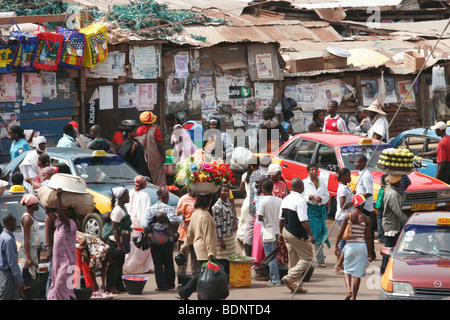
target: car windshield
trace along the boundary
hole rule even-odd
[[[118,183],[127,182],[133,180],[137,173],[130,165],[126,163],[124,159],[120,157],[108,157],[96,156],[94,157],[90,157],[78,158],[74,160],[74,165],[77,172],[76,173],[85,180],[87,184],[94,183]]]
[[[339,147],[340,153],[345,167],[352,171],[356,170],[354,166],[354,162],[357,155],[361,155],[361,154],[365,155],[368,160],[370,160],[369,169],[375,168],[378,161],[379,156],[385,148],[386,149],[391,148],[391,145],[386,143],[381,143],[377,148],[377,144],[360,146],[361,145],[348,145]]]
[[[19,200],[16,200],[10,201],[9,200],[4,202],[0,205],[0,218],[7,213],[12,213],[15,217],[17,222],[16,227],[16,231],[21,231],[21,228],[20,221],[23,215],[26,211],[25,207],[21,205]],[[37,218],[38,221],[44,223],[47,216],[44,209],[40,206],[38,210],[33,213],[33,216]]]
[[[407,255],[412,255],[416,256],[421,255],[432,255],[440,257],[443,256],[450,256],[450,227],[443,227],[424,225],[407,225],[401,238],[398,243],[396,254]]]

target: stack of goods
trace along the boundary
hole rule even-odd
[[[382,151],[382,153],[379,157],[378,164],[377,162],[377,167],[382,170],[391,171],[397,171],[412,172],[414,156],[408,149],[400,149],[390,148]]]
[[[61,188],[62,190],[61,201],[64,208],[73,208],[77,214],[86,215],[92,213],[94,208],[93,196],[87,192],[85,181],[80,177],[74,175],[57,173],[52,176],[48,184],[37,189],[38,197],[44,205],[50,208],[57,208],[57,196],[56,189]]]

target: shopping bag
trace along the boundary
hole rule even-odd
[[[44,24],[41,19],[39,23],[38,30],[34,31],[34,35],[38,37],[38,43],[35,60],[34,59],[33,66],[37,69],[55,71],[57,70],[61,55],[64,38],[61,34],[59,34],[52,32],[47,32]],[[41,22],[44,28],[44,32],[40,30]]]
[[[96,23],[90,25],[79,30],[85,35],[85,43],[83,59],[82,66],[86,67],[91,68],[107,60],[108,56],[107,35],[107,31],[106,26]]]
[[[0,73],[6,73],[10,74],[12,71],[12,65],[17,41],[11,41],[9,40],[9,36],[5,37],[4,36],[0,37]]]
[[[58,26],[55,33],[61,34],[64,38],[63,46],[62,51],[61,58],[59,64],[60,66],[74,68],[80,70],[83,59],[85,43],[85,34],[80,32],[76,30],[72,30]]]
[[[12,71],[32,71],[36,69],[33,65],[39,40],[37,36],[21,31],[16,24],[17,29],[10,32],[11,39],[17,39],[17,44],[13,58]]]
[[[197,283],[197,292],[199,300],[220,300],[224,299],[228,297],[229,293],[227,278],[222,266],[217,262],[210,261],[203,263]]]

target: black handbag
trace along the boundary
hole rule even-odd
[[[133,242],[137,248],[141,249],[142,250],[146,250],[150,248],[150,243],[149,236],[148,232],[144,229],[141,234],[137,237],[133,237]]]

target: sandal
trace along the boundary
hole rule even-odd
[[[352,296],[352,292],[350,291],[348,291],[345,297],[345,300],[350,300]]]

